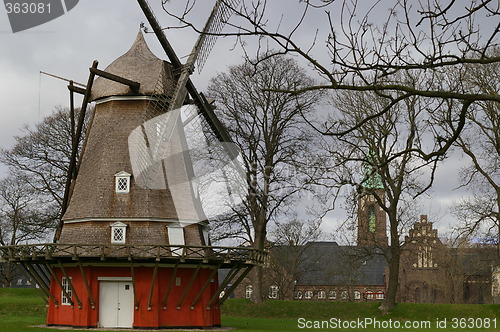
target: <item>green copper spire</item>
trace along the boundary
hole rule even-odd
[[[377,157],[373,150],[369,149],[366,155],[367,160],[364,164],[363,179],[361,184],[363,188],[372,189],[384,189],[382,179],[380,175],[377,171],[375,167]]]

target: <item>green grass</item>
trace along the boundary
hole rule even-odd
[[[424,320],[440,318],[467,317],[487,317],[500,319],[500,305],[450,304],[424,304],[404,303],[398,304],[391,314],[382,317],[378,309],[380,302],[362,303],[345,302],[285,301],[266,301],[261,305],[254,305],[249,300],[243,299],[231,299],[224,304],[222,310],[225,315],[239,317],[270,318],[290,318],[305,317],[313,319],[328,319],[332,317],[343,319],[348,319],[370,317],[385,319],[401,319]]]
[[[500,305],[475,305],[453,304],[412,304],[408,303],[398,304],[391,314],[383,316],[378,309],[379,303],[320,302],[290,301],[267,301],[260,305],[253,305],[249,300],[233,299],[226,302],[222,309],[223,315],[223,325],[237,327],[237,331],[273,331],[277,330],[286,331],[304,331],[298,327],[298,319],[302,317],[309,321],[320,321],[334,319],[345,321],[351,321],[359,319],[371,318],[387,324],[389,320],[401,322],[429,321],[432,328],[420,329],[427,331],[500,331]],[[497,328],[481,329],[461,329],[459,325],[455,329],[451,328],[452,318],[480,318],[496,319]],[[321,329],[314,329],[314,331],[402,331],[406,329],[370,328],[366,326],[362,329],[343,329],[339,328]],[[436,319],[442,321],[446,319],[448,323],[448,328],[436,328]]]
[[[27,331],[40,331],[41,329],[28,327],[34,325],[40,325],[45,323],[46,307],[42,299],[34,289],[20,289],[0,288],[0,332],[4,332],[18,331],[22,332]]]
[[[346,321],[352,321],[358,319],[373,318],[381,322],[396,321],[400,322],[411,321],[430,321],[432,324],[430,329],[419,329],[423,331],[500,331],[500,305],[469,305],[447,304],[398,304],[396,308],[390,315],[382,316],[378,310],[379,303],[352,303],[330,302],[288,301],[267,301],[260,305],[253,305],[249,300],[231,299],[222,306],[223,320],[223,326],[236,327],[235,331],[255,332],[276,331],[305,331],[298,328],[298,319],[302,317],[309,321],[324,321],[334,318]],[[54,331],[43,328],[29,327],[35,325],[41,325],[45,323],[46,308],[44,303],[34,289],[5,289],[1,288],[0,293],[0,332],[14,332]],[[481,329],[439,328],[435,327],[436,318],[447,319],[449,323],[454,318],[479,318],[497,318],[497,328]],[[369,327],[362,329],[343,329],[339,328],[319,329],[313,331],[412,331],[408,329],[378,329]]]

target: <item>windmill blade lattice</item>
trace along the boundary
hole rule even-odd
[[[222,30],[224,26],[233,13],[235,8],[238,6],[241,0],[226,0],[222,1],[218,1],[216,5],[219,5],[214,15],[213,20],[206,31],[203,32],[206,34],[205,40],[200,48],[199,53],[197,60],[197,66],[198,72],[202,72],[201,71],[208,57],[214,46],[218,36]]]

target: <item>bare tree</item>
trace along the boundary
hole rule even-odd
[[[308,130],[300,114],[309,114],[317,101],[319,96],[317,92],[308,92],[301,94],[288,94],[271,92],[279,88],[295,89],[313,84],[311,80],[293,59],[285,57],[275,57],[260,63],[256,68],[248,62],[229,68],[228,74],[220,74],[213,79],[208,89],[209,96],[217,101],[217,115],[226,126],[236,145],[240,147],[248,192],[242,204],[233,209],[231,221],[237,223],[236,229],[243,230],[247,241],[257,249],[264,249],[266,245],[268,224],[293,209],[298,202],[298,194],[307,188],[308,182],[303,176],[306,166],[305,158],[312,148],[312,133]],[[255,302],[262,302],[262,268],[256,268],[256,275],[253,279],[253,296]]]
[[[463,168],[461,172],[461,184],[469,189],[470,195],[462,200],[455,210],[456,214],[462,222],[460,235],[478,235],[486,237],[486,241],[497,245],[497,255],[500,259],[500,127],[500,103],[485,101],[473,106],[467,116],[467,124],[462,135],[458,139],[456,144],[470,162],[468,166]],[[463,76],[463,84],[472,90],[481,91],[485,93],[494,93],[500,90],[500,65],[496,63],[478,69],[465,66],[459,75]],[[499,54],[498,49],[495,54]]]
[[[0,245],[4,246],[24,244],[42,240],[48,237],[50,232],[54,229],[57,216],[56,209],[48,202],[44,201],[42,195],[29,184],[24,178],[16,176],[11,176],[0,181]],[[14,277],[14,267],[12,262],[6,261],[3,273],[3,283],[10,286]]]
[[[11,149],[0,149],[0,161],[8,166],[15,177],[20,177],[30,185],[37,193],[45,195],[55,204],[57,210],[61,208],[72,148],[72,123],[69,110],[65,108],[56,108],[54,113],[46,117],[33,128],[27,125],[24,128],[25,135],[15,137],[16,143]],[[91,111],[89,111],[85,120],[84,133],[89,123]],[[78,116],[78,110],[75,115],[75,120]],[[80,140],[83,142],[84,134]]]
[[[345,137],[364,131],[363,127],[379,117],[384,124],[392,109],[403,109],[414,103],[419,109],[419,114],[413,114],[409,120],[414,126],[428,125],[427,132],[432,133],[423,144],[415,144],[423,139],[416,133],[406,137],[406,143],[385,157],[377,154],[378,171],[394,181],[383,186],[385,190],[395,190],[388,194],[388,202],[398,202],[403,193],[412,190],[415,195],[431,186],[434,172],[430,171],[430,180],[418,188],[405,180],[405,171],[390,173],[379,168],[389,165],[398,166],[390,169],[420,168],[414,164],[415,159],[431,165],[443,158],[463,131],[472,106],[489,101],[496,104],[500,101],[498,91],[483,91],[465,88],[460,80],[447,80],[442,77],[448,72],[466,65],[476,70],[500,62],[500,57],[490,51],[498,46],[498,35],[500,30],[498,2],[490,0],[474,0],[465,4],[456,0],[414,2],[403,0],[369,2],[353,0],[316,0],[289,2],[286,7],[264,0],[242,0],[234,10],[234,19],[227,24],[223,35],[236,37],[249,57],[252,51],[251,37],[258,41],[257,52],[265,55],[251,61],[256,66],[270,57],[292,54],[309,65],[319,77],[312,85],[297,87],[279,87],[273,91],[296,93],[319,90],[354,91],[366,94],[366,98],[382,97],[387,101],[373,113],[358,109],[354,121],[331,120],[317,130],[346,142]],[[182,26],[201,31],[191,15],[199,2],[192,0],[178,11],[170,3],[164,6],[166,13],[180,21]],[[391,240],[398,243],[397,207],[390,203]],[[393,282],[389,287],[389,297],[384,303],[385,309],[390,308],[395,289]],[[383,130],[399,135],[401,131],[398,127],[387,125]],[[444,119],[450,123],[444,130],[438,123]],[[362,155],[354,156],[355,148],[350,159],[367,160]],[[438,119],[434,117],[438,113],[446,115]],[[275,52],[261,52],[271,47]],[[365,144],[365,148],[373,149],[378,148]],[[411,132],[417,128],[406,128]],[[393,260],[397,262],[397,252]]]
[[[310,266],[304,267],[305,263],[312,260],[316,261],[316,252],[309,250],[312,241],[316,241],[320,238],[322,233],[320,229],[321,220],[303,221],[297,219],[293,219],[285,222],[278,222],[270,232],[270,241],[272,245],[270,252],[269,277],[273,284],[278,286],[278,294],[280,299],[286,299],[291,300],[295,291],[294,287],[297,280],[301,279],[305,273],[312,273]]]
[[[346,91],[337,94],[334,98],[334,104],[337,108],[337,113],[331,121],[337,122],[344,128],[355,128],[332,142],[331,156],[337,160],[337,167],[332,171],[335,175],[339,186],[349,185],[358,188],[357,196],[361,195],[361,200],[372,201],[386,213],[389,224],[389,251],[383,250],[379,252],[387,254],[389,274],[386,296],[380,308],[384,311],[392,310],[395,304],[398,286],[400,259],[404,243],[402,235],[416,219],[411,208],[415,204],[414,200],[424,193],[430,186],[437,165],[437,161],[427,161],[414,151],[420,149],[425,142],[426,135],[429,129],[428,120],[425,110],[430,106],[417,98],[406,99],[404,103],[395,105],[382,115],[372,118],[361,125],[356,126],[364,117],[379,113],[391,102],[390,98],[383,98],[375,93],[363,93]],[[383,247],[388,244],[373,241],[373,246]],[[406,76],[401,81],[415,79]]]
[[[412,148],[413,152],[428,160],[445,154],[460,134],[466,122],[466,116],[470,106],[481,101],[500,101],[497,91],[458,90],[459,82],[442,81],[442,73],[466,64],[474,68],[480,68],[500,61],[500,57],[490,52],[498,43],[500,9],[496,0],[474,0],[464,4],[456,0],[414,2],[403,0],[369,2],[353,0],[316,0],[289,2],[286,6],[276,5],[265,0],[243,0],[239,2],[222,1],[236,13],[221,34],[225,36],[235,36],[248,54],[254,49],[263,55],[254,60],[255,64],[275,55],[293,54],[310,66],[318,75],[317,83],[299,87],[281,87],[276,90],[297,93],[307,90],[337,90],[370,91],[390,97],[390,102],[376,114],[365,115],[348,128],[340,127],[338,123],[330,123],[324,133],[341,137],[372,118],[380,116],[396,105],[412,98],[427,98],[438,104],[448,100],[454,100],[461,104],[458,116],[453,118],[454,123],[452,132],[435,130],[435,143],[419,148]],[[186,6],[174,6],[171,2],[163,6],[165,12],[185,27],[201,32],[200,22],[194,22],[196,8],[201,2],[190,0]],[[418,84],[405,82],[398,79],[402,71],[422,78]],[[270,47],[277,51],[261,53]]]

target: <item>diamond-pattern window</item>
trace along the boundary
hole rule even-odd
[[[113,242],[118,243],[123,243],[125,239],[125,229],[123,228],[114,228],[113,231]]]
[[[111,243],[116,244],[122,244],[126,243],[126,229],[127,225],[120,222],[117,222],[111,225]]]
[[[128,179],[126,178],[118,178],[118,191],[127,191],[128,189]]]
[[[130,179],[131,175],[130,174],[123,171],[116,174],[115,175],[115,187],[116,193],[129,193],[130,189]]]

